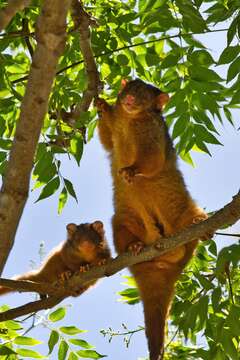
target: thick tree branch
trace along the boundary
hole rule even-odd
[[[16,133],[11,151],[10,156],[0,195],[0,232],[1,236],[0,249],[0,275],[6,262],[6,261],[13,244],[16,231],[26,200],[28,196],[30,176],[33,164],[33,160],[45,114],[47,110],[48,100],[56,70],[57,61],[64,49],[66,32],[66,16],[70,0],[46,0],[43,4],[42,13],[38,20],[36,36],[37,40],[37,47],[35,51],[24,98],[22,103],[20,117],[17,123]]]
[[[206,234],[215,232],[218,229],[227,224],[230,225],[234,224],[240,217],[240,192],[235,196],[234,196],[232,201],[214,214],[212,217],[198,224],[192,225],[186,229],[175,235],[170,237],[161,238],[154,243],[154,244],[143,249],[141,253],[136,256],[129,252],[123,254],[110,261],[108,264],[90,269],[88,272],[76,274],[64,283],[62,287],[55,284],[39,284],[28,281],[19,281],[0,279],[0,285],[7,286],[15,290],[28,291],[37,291],[37,292],[49,294],[51,299],[57,299],[69,296],[73,291],[82,287],[90,281],[98,279],[103,277],[112,275],[126,267],[128,267],[141,262],[152,260],[153,258],[166,253],[176,247],[191,241],[191,240],[200,238]],[[23,314],[17,307],[17,316],[24,315],[33,311],[29,306],[30,311],[28,311],[28,305],[25,305]],[[4,321],[5,317],[8,312],[4,313],[0,313],[0,321]],[[15,314],[13,308],[11,314]]]
[[[0,11],[0,32],[6,27],[17,12],[22,10],[29,5],[31,1],[29,0],[9,0],[8,5]]]

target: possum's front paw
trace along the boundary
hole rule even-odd
[[[192,222],[193,224],[197,224],[207,219],[208,218],[207,214],[201,214],[203,215],[199,215],[194,218]],[[208,232],[204,234],[200,237],[200,240],[205,241],[206,241],[212,238],[214,234],[214,232]]]
[[[62,273],[59,275],[58,281],[61,283],[62,283],[68,280],[73,274],[71,271],[66,271]]]
[[[103,99],[102,98],[98,98],[94,101],[94,105],[95,105],[97,109],[101,116],[101,114],[108,111],[109,107],[108,103]]]
[[[84,264],[86,265],[81,265],[79,269],[79,271],[80,273],[89,271],[90,269],[90,264]]]
[[[119,171],[119,175],[123,178],[126,183],[131,184],[133,182],[134,178],[137,173],[137,171],[136,167],[132,166],[128,166],[130,167],[121,168]]]

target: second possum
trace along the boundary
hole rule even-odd
[[[165,123],[161,114],[163,105],[168,101],[168,95],[162,92],[157,88],[138,79],[127,83],[119,95],[115,106],[108,105],[103,99],[96,99],[96,105],[100,113],[99,128],[99,135],[103,146],[111,153],[111,162],[114,187],[114,202],[115,212],[112,223],[115,246],[119,254],[131,249],[135,253],[140,251],[143,246],[154,243],[159,237],[172,235],[191,224],[204,220],[207,216],[202,209],[197,206],[187,190],[181,173],[177,167],[177,157]],[[192,256],[197,244],[197,240],[175,249],[150,261],[134,265],[130,269],[136,280],[144,306],[145,326],[151,360],[158,360],[163,358],[165,325],[174,291],[174,286],[186,264]]]
[[[16,276],[14,280],[28,280],[36,282],[51,283],[57,281],[61,281],[68,278],[76,272],[85,271],[91,266],[101,265],[110,259],[110,252],[105,238],[103,225],[101,221],[96,221],[92,223],[86,223],[78,225],[71,223],[67,225],[67,240],[52,250],[43,264],[38,270],[34,270],[21,275]],[[93,285],[96,281],[93,281],[80,289],[76,289],[72,295],[77,296],[84,292],[88,288]],[[2,295],[14,291],[9,288],[0,286],[0,295]]]

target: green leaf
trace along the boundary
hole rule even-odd
[[[191,1],[186,0],[184,1],[180,0],[176,0],[176,3],[179,9],[179,10],[183,17],[183,23],[184,27],[191,29],[194,32],[202,32],[207,29],[206,23],[202,17],[199,11],[193,6]]]
[[[96,359],[98,359],[106,357],[106,355],[102,355],[97,352],[93,350],[80,350],[76,352],[81,358]]]
[[[16,352],[23,357],[30,358],[39,358],[37,359],[43,358],[41,359],[45,358],[47,358],[39,353],[39,352],[28,349],[21,348],[17,348],[19,349],[16,349]]]
[[[222,333],[222,344],[226,354],[227,354],[230,356],[231,360],[239,360],[239,353],[233,342],[232,336],[230,335],[229,331],[224,329]]]
[[[7,356],[12,354],[16,354],[16,352],[10,348],[4,345],[0,344],[0,356],[4,356],[5,355]]]
[[[59,335],[57,331],[53,330],[52,329],[48,342],[49,354],[51,354],[56,344],[58,343],[59,339]]]
[[[35,202],[35,203],[48,197],[52,195],[56,192],[59,187],[60,183],[60,180],[58,176],[57,176],[49,182],[48,183],[43,189],[39,197]]]
[[[7,155],[7,153],[5,152],[1,152],[0,150],[0,162],[2,162],[6,159]]]
[[[74,335],[80,333],[85,332],[85,331],[78,328],[74,326],[63,326],[65,327],[60,327],[59,330],[63,333],[69,335]]]
[[[6,150],[10,150],[12,145],[12,141],[10,140],[0,138],[0,148]]]
[[[230,26],[229,27],[227,34],[227,42],[228,46],[229,46],[233,39],[236,34],[237,26],[237,25],[239,21],[239,16],[238,16],[234,18]]]
[[[222,145],[213,134],[210,133],[204,126],[200,125],[195,125],[194,128],[194,132],[197,138],[198,139],[205,142],[213,144]]]
[[[78,346],[82,347],[86,349],[91,349],[95,347],[93,346],[86,341],[81,339],[69,339],[69,342],[77,346]]]
[[[57,171],[55,163],[53,161],[53,156],[51,152],[47,151],[46,150],[46,146],[44,146],[44,151],[42,147],[40,147],[41,151],[38,152],[41,153],[39,161],[37,156],[37,162],[34,169],[33,174],[38,180],[39,182],[43,183],[47,183],[55,176]],[[43,153],[40,152],[43,151]]]
[[[142,60],[142,64],[144,67],[144,60],[147,59],[146,60],[147,64],[149,67],[158,65],[159,64],[161,60],[160,61],[159,55],[155,54],[157,53],[153,53],[149,51],[148,51],[146,55],[146,58],[145,59],[143,55],[140,57],[139,55],[138,59],[139,61]]]
[[[94,134],[94,130],[95,130],[97,124],[97,120],[93,121],[91,121],[88,125],[88,140],[89,142],[92,138]]]
[[[127,56],[123,54],[121,54],[117,56],[117,61],[120,65],[125,66],[129,63],[129,60]]]
[[[216,62],[214,60],[208,51],[204,50],[196,50],[188,56],[189,59],[191,63],[195,64],[206,65],[210,65]]]
[[[189,115],[185,113],[186,114],[183,114],[179,117],[174,126],[172,134],[172,138],[174,139],[181,135],[186,129],[190,121]]]
[[[230,311],[225,323],[225,326],[230,334],[234,337],[235,336],[239,336],[240,334],[240,306],[238,305],[233,304],[230,309]]]
[[[62,214],[61,213],[67,201],[68,197],[68,193],[66,189],[66,188],[65,186],[59,196],[58,209],[58,214]]]
[[[135,287],[133,288],[128,288],[122,291],[118,292],[118,294],[122,297],[118,300],[128,303],[129,305],[133,305],[140,302],[140,298],[138,289]]]
[[[60,343],[58,351],[58,360],[65,360],[66,358],[69,347],[69,346],[66,341],[62,340]]]
[[[229,106],[235,104],[240,104],[240,90],[239,90],[235,92],[229,105]]]
[[[68,355],[68,360],[78,360],[79,358],[74,352],[70,352],[69,357]]]
[[[208,296],[203,296],[199,299],[198,306],[198,313],[200,320],[199,324],[199,328],[202,329],[204,326],[208,317],[208,300],[209,302]],[[210,286],[209,284],[208,287]]]
[[[213,310],[216,312],[218,310],[221,300],[222,292],[220,287],[218,287],[214,289],[212,293],[212,302]]]
[[[171,67],[176,65],[178,62],[181,56],[179,54],[175,55],[174,54],[170,54],[164,58],[164,59],[161,63],[161,67],[162,69]]]
[[[216,72],[212,70],[202,66],[190,66],[189,69],[189,73],[192,79],[199,81],[204,81],[209,82],[214,81],[218,82],[223,80]]]
[[[76,201],[77,202],[78,202],[77,197],[75,191],[73,187],[73,184],[68,179],[64,178],[63,178],[65,186],[68,192]]]
[[[26,345],[33,346],[39,344],[43,343],[42,342],[42,341],[37,340],[33,338],[24,336],[19,336],[14,339],[14,343],[18,345]]]
[[[225,107],[223,107],[224,113],[229,122],[233,125],[234,125],[231,112],[230,111],[227,107],[223,106]]]
[[[211,156],[211,154],[205,143],[199,139],[196,138],[196,144],[199,149],[208,154]]]
[[[193,118],[199,123],[203,123],[209,130],[218,134],[218,132],[214,126],[212,122],[209,118],[204,111],[199,111],[201,110],[195,111],[194,109],[193,114]]]
[[[74,157],[75,158],[78,165],[80,164],[80,162],[83,152],[83,139],[80,137],[75,137],[71,139],[70,144],[71,153]]]
[[[194,161],[193,160],[189,152],[183,151],[182,150],[179,154],[179,155],[183,161],[184,161],[193,167],[195,167]]]
[[[240,73],[240,56],[234,61],[233,61],[229,67],[227,75],[227,82],[231,81],[234,77]]]
[[[239,54],[240,50],[240,46],[238,45],[236,46],[230,46],[224,49],[224,50],[220,56],[220,57],[218,61],[218,65],[222,64],[226,64],[232,62],[236,57]]]
[[[59,308],[52,312],[48,315],[48,319],[53,322],[56,322],[61,320],[65,317],[66,313],[66,308],[64,307],[59,307]]]
[[[13,320],[9,320],[5,322],[6,325],[8,329],[15,330],[22,330],[23,328],[19,322]],[[2,311],[4,311],[8,310],[8,308],[3,308]]]

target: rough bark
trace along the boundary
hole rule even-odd
[[[35,51],[24,98],[22,103],[20,117],[17,124],[16,132],[1,190],[0,195],[0,274],[1,274],[13,244],[16,231],[28,196],[30,176],[33,165],[33,160],[45,114],[47,110],[48,100],[56,70],[58,59],[64,49],[66,29],[66,14],[71,0],[46,0],[43,4],[42,12],[38,20],[36,33],[37,47]]]

